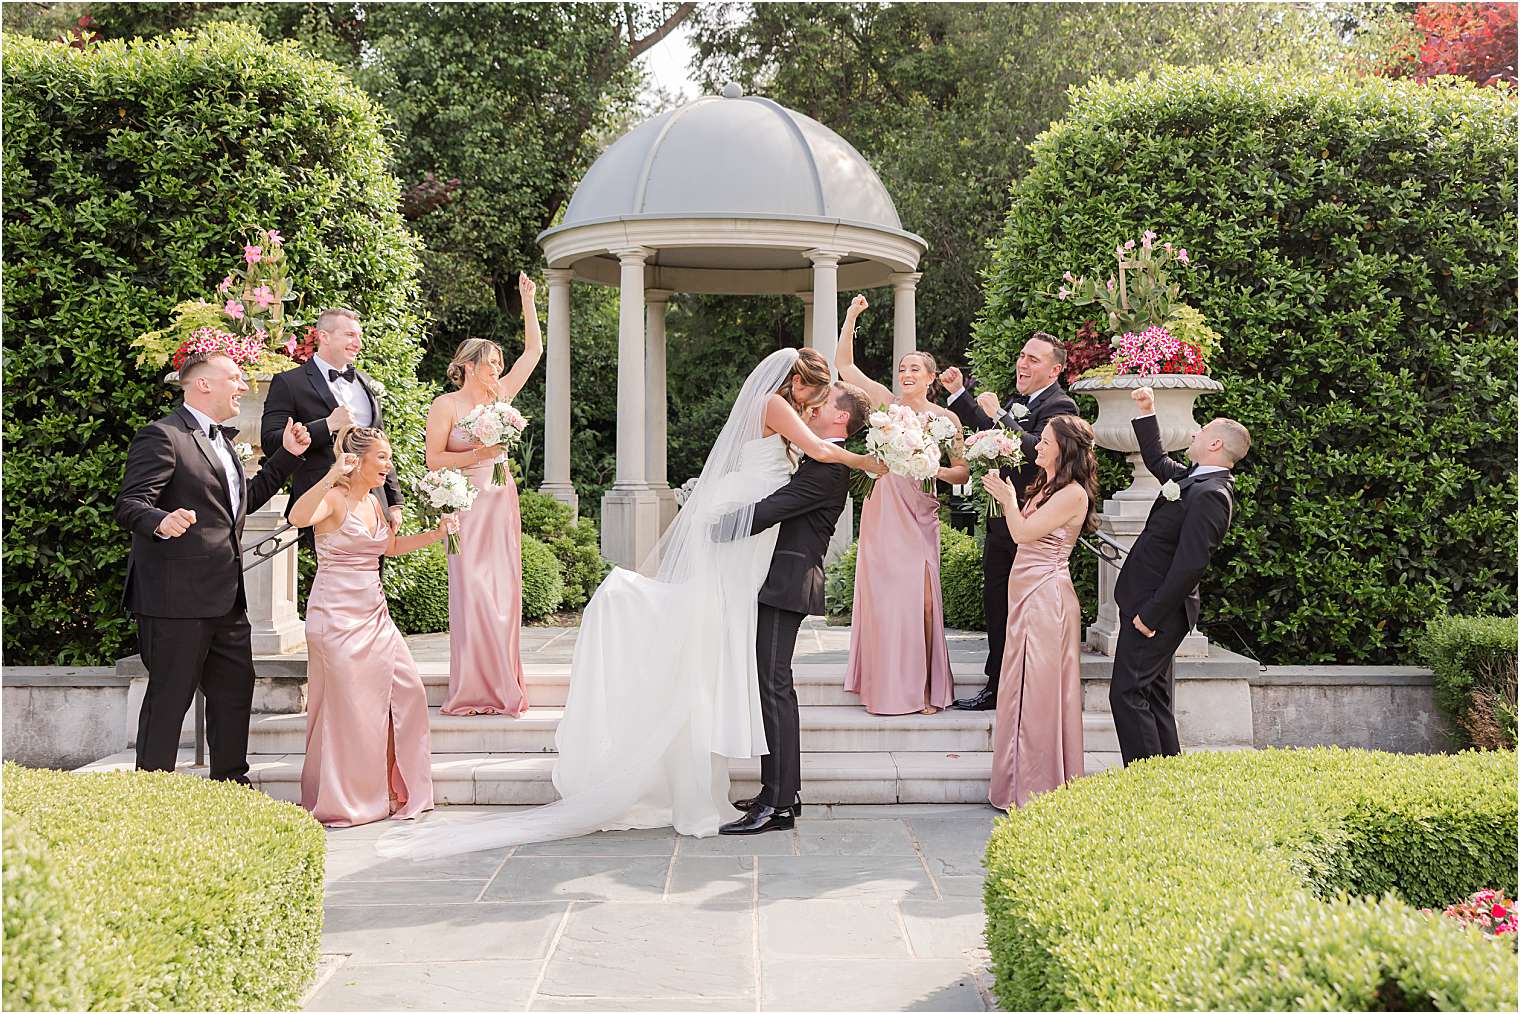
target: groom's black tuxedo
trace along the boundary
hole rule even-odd
[[[138,431],[130,447],[114,517],[132,534],[123,604],[136,616],[142,657],[150,673],[137,736],[137,768],[147,770],[173,770],[180,730],[197,686],[206,694],[212,778],[246,780],[246,749],[254,680],[242,569],[241,535],[247,513],[264,505],[284,484],[301,460],[283,449],[279,432],[268,446],[276,448],[257,475],[248,480],[234,450],[231,454],[241,492],[235,517],[219,453],[188,408],[183,407]],[[181,507],[195,511],[196,522],[178,538],[160,538],[155,532],[166,515]]]
[[[1201,473],[1166,456],[1154,415],[1135,419],[1132,424],[1146,467],[1161,483],[1176,482],[1179,498],[1157,497],[1143,531],[1128,554],[1114,589],[1120,624],[1109,696],[1124,762],[1155,755],[1175,755],[1181,751],[1172,707],[1174,654],[1199,617],[1198,583],[1229,527],[1233,511],[1233,474],[1227,469]],[[1136,615],[1156,636],[1147,638],[1132,626]]]
[[[1018,470],[1003,469],[1003,477],[1013,483],[1022,504],[1028,485],[1036,475],[1035,448],[1049,420],[1060,415],[1079,415],[1075,402],[1057,381],[1031,399],[1017,394],[1009,399],[998,420],[987,416],[976,403],[973,390],[969,386],[947,404],[966,426],[980,432],[1004,424],[1020,437],[1024,462]],[[988,692],[996,697],[1006,633],[1009,577],[1017,547],[1008,531],[1006,518],[987,519],[983,552],[984,608],[989,650],[985,665]],[[1027,408],[1027,415],[1016,418],[1017,406]]]
[[[305,454],[291,484],[291,494],[286,514],[299,498],[326,475],[335,460],[333,436],[326,419],[338,404],[316,361],[312,359],[301,366],[277,375],[269,383],[261,425],[261,442],[264,447],[278,446],[286,421],[292,418],[305,424],[311,436],[311,446]],[[363,371],[356,371],[357,380],[372,408],[374,427],[384,429],[380,402],[371,389],[373,382]],[[394,469],[385,479],[383,498],[387,507],[401,504],[403,500]],[[303,538],[310,540],[310,528],[303,530]]]
[[[763,722],[769,750],[761,762],[762,788],[756,802],[779,808],[797,802],[800,788],[800,736],[798,706],[792,675],[792,659],[799,628],[806,615],[824,612],[824,586],[823,559],[848,495],[849,468],[804,458],[788,484],[755,505],[751,533],[758,534],[773,526],[780,526],[770,568],[758,596],[757,627],[757,662]]]

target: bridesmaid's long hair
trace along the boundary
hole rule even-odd
[[[930,353],[920,350],[916,350],[904,354],[899,361],[899,367],[903,361],[912,358],[918,358],[930,375],[930,383],[925,398],[932,403],[943,391],[938,379],[937,361]]]
[[[1047,427],[1054,435],[1060,456],[1054,479],[1048,481],[1044,468],[1037,468],[1036,473],[1027,490],[1026,499],[1029,504],[1042,504],[1058,490],[1071,483],[1078,483],[1088,494],[1088,509],[1082,532],[1087,533],[1097,531],[1098,522],[1096,505],[1099,491],[1098,469],[1095,454],[1095,436],[1092,426],[1080,417],[1072,415],[1059,415],[1049,420]]]
[[[380,443],[389,441],[386,434],[378,428],[349,425],[340,429],[334,439],[335,454],[352,453],[362,460],[368,452]],[[339,478],[336,484],[348,491],[351,478],[359,471],[357,465],[353,473]]]

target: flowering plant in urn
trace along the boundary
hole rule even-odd
[[[1021,466],[1024,460],[1021,441],[1008,430],[998,427],[990,430],[972,433],[967,437],[965,459],[971,469],[971,481],[986,518],[1000,517],[1003,513],[1002,505],[982,488],[981,480],[986,474],[1006,467],[1015,469]]]
[[[439,517],[444,514],[470,509],[479,493],[463,473],[454,469],[438,469],[427,473],[417,484],[432,517]],[[458,533],[451,530],[447,535],[446,553],[456,554],[460,548]]]
[[[922,483],[927,493],[935,493],[934,482],[939,470],[945,445],[957,436],[956,426],[948,420],[928,413],[920,414],[900,403],[880,407],[870,414],[865,438],[866,452],[881,461],[891,473]],[[875,480],[861,473],[869,484]]]
[[[528,420],[507,402],[497,401],[478,405],[460,419],[457,425],[463,429],[481,445],[501,447],[504,453],[520,442]],[[506,484],[507,478],[503,457],[498,456],[495,461],[492,476],[493,485],[502,486]]]

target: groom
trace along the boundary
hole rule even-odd
[[[1246,426],[1228,418],[1214,418],[1194,435],[1187,452],[1194,465],[1187,467],[1166,456],[1155,414],[1153,391],[1146,386],[1131,392],[1139,414],[1131,423],[1146,467],[1163,485],[1141,533],[1128,555],[1114,587],[1120,622],[1110,688],[1110,703],[1124,765],[1155,755],[1173,756],[1181,753],[1173,707],[1173,655],[1200,615],[1199,581],[1230,525],[1233,512],[1233,466],[1248,453],[1252,441]]]
[[[799,628],[806,616],[824,612],[824,577],[822,562],[847,497],[850,471],[844,464],[828,464],[804,457],[788,484],[755,505],[751,533],[756,535],[775,525],[780,525],[771,565],[758,596],[757,627],[757,662],[763,724],[769,752],[761,758],[762,789],[756,797],[735,802],[745,816],[719,828],[721,834],[750,834],[793,828],[800,809],[800,741],[798,703],[792,679],[791,664]],[[807,424],[822,439],[839,444],[864,426],[871,408],[863,391],[851,385],[836,381],[829,399]]]

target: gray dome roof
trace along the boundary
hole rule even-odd
[[[570,202],[561,224],[551,232],[611,219],[722,216],[836,220],[899,232],[903,229],[891,197],[870,164],[843,138],[817,121],[762,97],[714,97],[708,96],[646,120],[613,143],[588,170]]]

